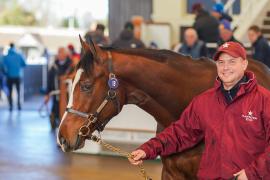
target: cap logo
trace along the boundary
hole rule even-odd
[[[226,43],[221,46],[224,48],[228,48],[230,44]]]

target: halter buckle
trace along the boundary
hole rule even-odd
[[[82,126],[79,130],[79,136],[81,136],[85,137],[89,135],[90,131],[90,130],[89,126],[83,125],[85,126]]]
[[[95,123],[97,121],[97,117],[93,114],[90,114],[87,119],[88,121],[87,126],[90,126],[90,124]]]
[[[108,96],[110,99],[114,99],[115,98],[117,94],[116,95],[116,91],[112,90],[108,90]]]
[[[109,79],[113,78],[117,78],[116,77],[114,73],[110,73],[109,75]]]

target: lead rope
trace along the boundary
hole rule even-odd
[[[98,143],[109,150],[127,158],[133,158],[133,156],[129,153],[122,150],[121,149],[114,146],[103,141],[101,138],[94,135],[92,135],[91,138],[91,140],[97,143]],[[139,167],[142,177],[146,180],[152,180],[152,178],[148,176],[145,169],[141,163],[140,165],[137,166]]]

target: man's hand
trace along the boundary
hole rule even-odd
[[[50,98],[49,94],[48,96],[47,94],[44,98],[44,103],[47,104]]]
[[[142,164],[142,162],[144,161],[140,160],[146,157],[146,154],[143,150],[139,149],[137,150],[132,152],[131,154],[133,157],[134,158],[129,158],[130,163],[134,165],[138,165]]]
[[[248,180],[248,178],[247,177],[244,169],[242,169],[242,170],[235,174],[233,175],[236,176],[237,176],[237,180]]]

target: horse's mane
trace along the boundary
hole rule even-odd
[[[152,60],[161,63],[167,64],[172,67],[176,68],[179,67],[183,67],[183,63],[185,63],[185,65],[204,65],[213,64],[213,63],[209,58],[203,57],[202,57],[197,60],[192,59],[190,56],[188,56],[174,52],[170,50],[165,50],[145,49],[124,48],[104,47],[99,47],[103,50],[125,54],[144,57],[150,60]],[[91,53],[92,52],[86,52],[82,57],[77,67],[79,68],[83,68],[85,71],[89,72],[93,66],[93,57]]]
[[[92,71],[93,67],[93,57],[92,53],[87,51],[86,53],[82,53],[82,56],[78,64],[77,63],[76,69],[78,69],[82,68],[84,71],[85,72],[88,74]]]
[[[115,52],[132,55],[140,56],[160,62],[164,62],[173,56],[175,56],[176,53],[173,52],[168,50],[164,50],[146,49],[141,49],[127,48],[123,48],[105,47],[100,47],[104,50]]]
[[[119,53],[132,55],[146,57],[144,58],[162,63],[164,63],[175,68],[179,67],[183,67],[183,63],[186,65],[190,65],[194,66],[198,65],[202,66],[206,65],[213,64],[213,61],[206,57],[202,57],[198,59],[194,60],[191,56],[188,56],[174,52],[174,51],[162,49],[163,50],[149,49],[144,49],[124,48],[105,47],[101,47],[101,49]]]

